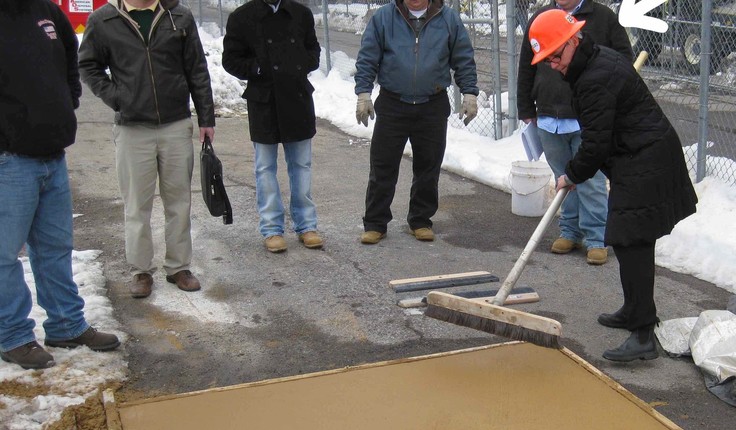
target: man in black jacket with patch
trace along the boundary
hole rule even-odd
[[[283,145],[289,178],[290,194],[289,208],[294,231],[302,244],[309,249],[320,249],[324,243],[317,229],[317,211],[311,196],[311,139],[316,133],[316,120],[312,95],[314,89],[308,79],[308,74],[319,67],[320,47],[316,37],[312,12],[306,7],[293,0],[252,0],[238,8],[229,16],[223,46],[222,66],[226,71],[237,78],[248,81],[243,97],[247,100],[250,136],[255,153],[256,199],[260,218],[259,231],[269,252],[280,253],[288,248],[284,237],[284,207],[276,174],[279,142]]]
[[[557,190],[582,183],[590,178],[600,169],[610,179],[611,187],[608,203],[609,209],[604,242],[613,247],[620,266],[620,275],[624,298],[623,306],[613,314],[600,314],[598,322],[607,327],[627,329],[633,333],[620,347],[605,351],[602,357],[615,361],[631,361],[637,359],[654,359],[658,356],[653,326],[659,321],[654,301],[655,243],[657,239],[670,233],[677,223],[696,211],[697,197],[690,179],[678,135],[628,58],[607,47],[595,44],[588,36],[580,33],[580,29],[587,24],[559,10],[551,10],[539,15],[531,25],[528,33],[530,44],[535,53],[531,64],[547,62],[551,68],[563,75],[573,92],[573,105],[582,129],[582,145],[557,181]]]
[[[84,345],[98,351],[113,350],[121,344],[115,335],[99,332],[86,322],[83,311],[84,301],[79,295],[72,271],[73,230],[72,201],[64,149],[74,143],[77,124],[74,109],[79,106],[81,91],[77,62],[77,37],[59,7],[48,0],[0,0],[0,137],[0,261],[0,359],[15,363],[26,369],[48,368],[55,364],[52,356],[37,343],[34,333],[35,321],[29,317],[33,298],[24,278],[23,264],[19,258],[24,246],[33,272],[38,305],[46,311],[47,319],[43,322],[46,346],[71,348]]]

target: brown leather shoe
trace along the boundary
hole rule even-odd
[[[282,235],[275,235],[266,238],[264,243],[268,251],[274,253],[279,253],[285,251],[287,248],[287,244]]]
[[[551,250],[552,253],[561,254],[566,254],[574,250],[583,247],[580,243],[575,242],[566,238],[560,237],[554,241]]]
[[[196,277],[188,270],[183,270],[178,272],[173,275],[167,275],[166,278],[167,282],[172,283],[177,285],[179,289],[190,292],[199,290],[201,287],[200,283]]]
[[[132,298],[145,298],[149,296],[152,291],[153,279],[151,274],[147,273],[141,273],[134,275],[133,282],[129,288]]]
[[[376,244],[382,240],[386,235],[386,233],[382,233],[377,231],[366,231],[361,234],[361,243],[366,244]]]
[[[26,344],[5,352],[0,352],[0,357],[4,361],[17,364],[24,369],[42,369],[49,368],[55,365],[55,362],[52,355],[43,349],[35,340]]]
[[[303,243],[306,248],[313,249],[318,249],[323,247],[323,241],[320,235],[315,231],[309,231],[299,235],[299,240]]]
[[[79,336],[75,338],[67,340],[54,340],[46,339],[44,342],[45,345],[50,347],[71,348],[75,348],[79,346],[87,346],[94,351],[108,351],[116,349],[120,344],[119,339],[113,334],[106,333],[97,331],[94,327],[90,327]]]

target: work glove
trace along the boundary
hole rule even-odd
[[[460,112],[459,117],[461,120],[465,115],[464,124],[467,126],[477,115],[477,96],[470,94],[464,94],[463,97],[461,114]]]
[[[370,119],[375,119],[375,113],[373,104],[371,100],[371,93],[359,93],[358,97],[356,109],[356,117],[358,124],[362,123],[366,128],[368,125],[368,118],[370,115]]]

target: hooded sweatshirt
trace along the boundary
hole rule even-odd
[[[64,152],[64,148],[74,143],[77,125],[74,109],[78,107],[81,94],[81,85],[77,65],[77,38],[68,20],[57,5],[48,0],[20,0],[28,3],[16,8],[5,5],[0,9],[0,99],[0,152],[6,152],[27,156],[44,158],[61,156]]]

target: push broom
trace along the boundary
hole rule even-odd
[[[536,248],[540,239],[569,191],[568,187],[559,190],[520,256],[502,285],[492,302],[479,302],[436,291],[430,292],[427,296],[427,308],[424,315],[437,319],[504,337],[527,342],[550,348],[560,348],[559,339],[561,332],[561,324],[556,320],[503,307],[505,301],[527,263],[531,254]],[[633,64],[638,73],[648,57],[648,52],[641,51]]]
[[[530,257],[563,201],[569,191],[567,187],[558,191],[554,199],[546,211],[521,254],[492,301],[480,302],[436,291],[429,292],[427,296],[427,308],[424,315],[443,321],[483,331],[500,336],[523,341],[550,348],[560,348],[559,339],[561,332],[561,324],[556,320],[504,307],[503,304],[520,276]]]

